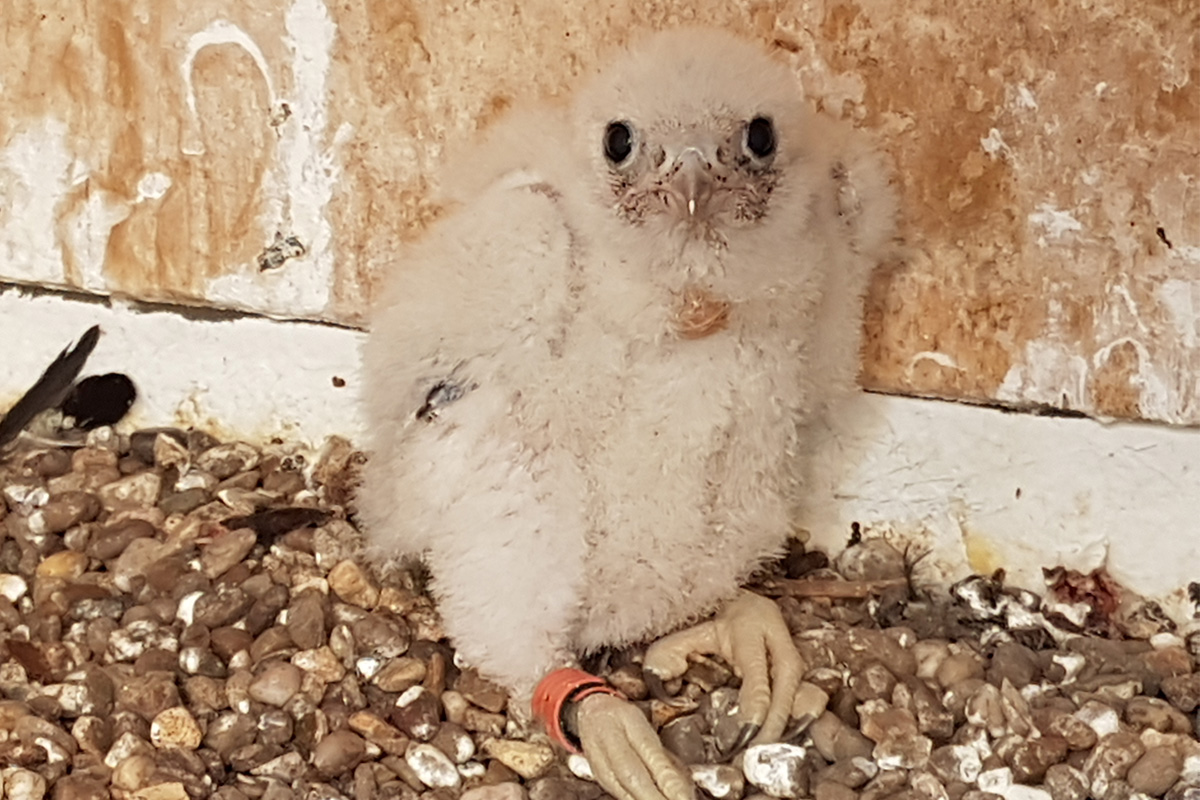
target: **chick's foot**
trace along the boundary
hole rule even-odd
[[[627,700],[609,694],[597,694],[581,700],[575,710],[575,727],[585,755],[597,780],[606,791],[618,800],[695,800],[695,789],[689,776],[666,751],[653,729],[640,710]]]
[[[657,640],[647,651],[644,662],[648,683],[655,684],[681,676],[688,668],[688,656],[694,653],[721,656],[742,680],[738,701],[738,714],[743,731],[727,755],[732,755],[746,745],[778,741],[787,730],[801,730],[824,711],[829,698],[819,687],[803,681],[805,666],[777,605],[772,600],[744,591],[713,619]]]

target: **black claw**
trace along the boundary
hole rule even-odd
[[[650,696],[654,699],[675,708],[683,708],[689,704],[677,696],[673,696],[668,693],[662,680],[658,675],[649,670],[643,670],[643,678]]]
[[[781,741],[786,742],[792,742],[798,739],[804,735],[815,720],[814,716],[810,714],[804,714],[800,718],[793,720],[781,737]]]
[[[727,760],[731,759],[741,752],[759,732],[761,729],[761,725],[752,723],[748,723],[742,727],[737,737],[728,750],[721,754],[723,760]]]

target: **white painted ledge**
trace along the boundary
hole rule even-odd
[[[0,342],[4,343],[0,385],[0,409],[7,409],[37,378],[56,354],[93,324],[100,324],[103,334],[85,368],[83,375],[117,371],[129,374],[140,392],[126,424],[139,427],[163,425],[198,426],[221,434],[262,441],[281,434],[317,445],[333,433],[357,438],[360,432],[357,416],[358,351],[362,333],[313,323],[275,321],[257,316],[198,321],[170,311],[140,311],[119,302],[84,302],[48,294],[28,295],[13,289],[0,293]]]
[[[803,522],[819,546],[836,551],[842,547],[851,522],[929,543],[944,577],[951,579],[1004,567],[1012,584],[1038,590],[1045,586],[1040,568],[1059,565],[1087,572],[1103,564],[1121,585],[1160,602],[1178,620],[1192,617],[1185,586],[1200,574],[1200,430],[1137,423],[1106,424],[1089,419],[1041,417],[959,404],[867,395],[847,407],[822,435],[810,507]]]
[[[1200,574],[1200,431],[1139,424],[1103,424],[1091,420],[1037,417],[949,403],[866,395],[845,406],[819,437],[810,506],[802,522],[818,545],[835,552],[843,546],[851,522],[932,545],[935,564],[946,579],[1005,566],[1014,584],[1041,589],[1043,566],[1061,565],[1086,571],[1103,564],[1126,587],[1159,600],[1178,617],[1191,617],[1182,589]],[[187,319],[170,311],[140,312],[115,302],[111,307],[47,295],[30,296],[10,290],[0,294],[0,342],[4,343],[0,387],[0,408],[7,408],[37,377],[56,353],[94,323],[105,331],[84,374],[123,370],[135,379],[141,394],[127,425],[200,425],[230,436],[262,441],[278,434],[317,444],[334,433],[358,440],[362,430],[357,411],[359,332],[314,324],[247,318],[214,321]]]

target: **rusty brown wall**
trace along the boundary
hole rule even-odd
[[[1047,0],[935,2],[660,2],[397,2],[393,0],[0,0],[0,278],[360,325],[375,271],[387,265],[397,242],[418,235],[437,212],[430,199],[442,155],[524,97],[559,92],[637,32],[693,22],[713,23],[758,38],[791,64],[810,99],[829,112],[877,130],[894,159],[904,202],[905,258],[881,271],[870,298],[864,382],[877,390],[1019,405],[1046,404],[1108,416],[1200,423],[1200,6],[1194,0],[1061,2]]]

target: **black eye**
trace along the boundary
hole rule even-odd
[[[767,158],[775,152],[776,144],[775,132],[771,120],[765,117],[759,116],[752,119],[746,127],[745,140],[746,147],[751,154],[760,159]]]
[[[609,123],[605,131],[603,141],[605,157],[614,165],[618,165],[628,159],[633,149],[633,133],[628,123],[619,121]]]

